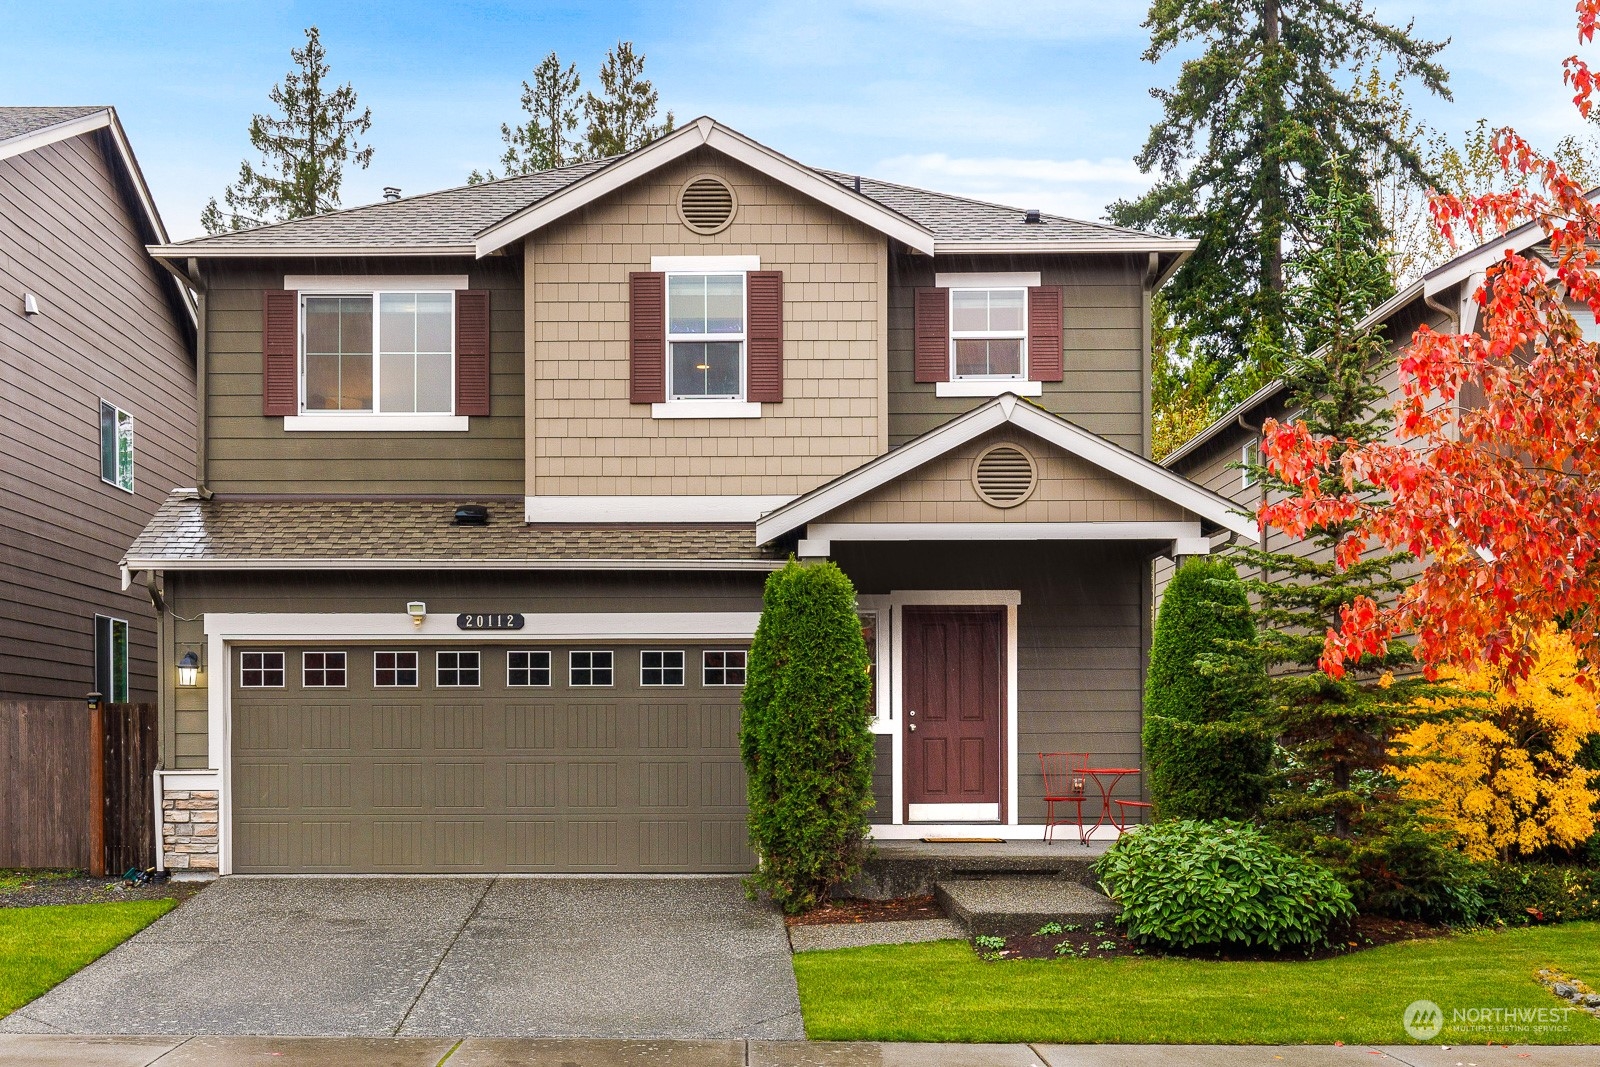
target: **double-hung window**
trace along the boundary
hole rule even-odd
[[[451,414],[454,409],[454,293],[450,291],[380,291],[341,293],[306,292],[301,297],[302,339],[301,412],[313,416],[323,413],[420,414]]]
[[[746,275],[742,272],[666,274],[668,361],[667,394],[670,400],[743,400],[745,395],[746,315]]]
[[[101,475],[103,481],[130,493],[134,491],[134,439],[133,416],[102,399],[99,405],[99,432]]]
[[[108,702],[126,702],[129,698],[129,626],[128,621],[105,616],[95,615],[95,688]]]
[[[1027,288],[1020,287],[950,288],[951,379],[1027,379]]]

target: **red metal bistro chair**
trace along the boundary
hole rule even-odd
[[[1039,754],[1044,784],[1044,798],[1047,810],[1046,819],[1045,842],[1053,842],[1053,829],[1060,823],[1056,816],[1055,807],[1058,803],[1075,806],[1081,841],[1083,837],[1083,818],[1082,805],[1088,798],[1086,788],[1089,783],[1087,771],[1089,757],[1088,753],[1056,752]]]

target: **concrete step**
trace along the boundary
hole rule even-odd
[[[935,887],[935,897],[948,916],[965,926],[972,936],[1010,936],[1035,933],[1048,922],[1073,923],[1089,928],[1096,922],[1110,923],[1118,911],[1115,903],[1099,892],[1064,878],[1016,876],[940,880]]]
[[[1017,875],[1057,877],[1094,889],[1098,884],[1092,870],[1093,863],[1106,851],[1109,842],[1095,842],[1085,848],[1075,838],[1069,842],[1013,841],[996,843],[897,841],[876,841],[859,877],[847,887],[848,895],[868,899],[887,899],[931,894],[937,881],[954,878],[983,878]]]

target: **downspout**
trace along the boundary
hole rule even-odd
[[[1264,525],[1259,517],[1261,507],[1265,502],[1265,485],[1258,479],[1256,483],[1257,493],[1256,521],[1259,547],[1265,552],[1267,544],[1267,533]],[[1247,422],[1242,412],[1236,418],[1236,424],[1241,428],[1255,435],[1259,453],[1262,426],[1253,426]],[[1264,565],[1258,568],[1258,577],[1264,584],[1267,580],[1267,571]],[[1237,535],[1231,533],[1227,544],[1232,544]]]
[[[1142,403],[1141,454],[1148,459],[1153,455],[1153,419],[1151,382],[1152,368],[1152,303],[1154,290],[1160,276],[1160,253],[1150,252],[1142,280],[1141,313],[1141,360]]]

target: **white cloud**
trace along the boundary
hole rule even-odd
[[[874,177],[1020,208],[1040,208],[1050,213],[1086,220],[1100,220],[1108,205],[1119,198],[1135,197],[1152,185],[1152,178],[1142,174],[1131,161],[1120,159],[1065,159],[953,156],[938,153],[892,157],[881,161],[871,173]]]

